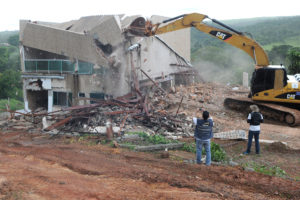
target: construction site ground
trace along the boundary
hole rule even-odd
[[[10,130],[0,131],[0,199],[7,199],[300,199],[300,127],[292,127],[266,120],[261,126],[262,131],[259,139],[278,141],[286,143],[261,143],[261,155],[252,154],[245,156],[241,155],[247,145],[245,140],[226,140],[212,139],[215,143],[220,144],[226,152],[228,162],[221,163],[210,166],[200,165],[189,162],[195,159],[195,154],[179,150],[169,151],[170,157],[161,159],[161,152],[135,152],[128,149],[114,148],[109,144],[100,143],[103,138],[96,135],[84,138],[65,135],[51,135],[41,132],[30,133],[22,130]],[[209,110],[214,120],[217,132],[243,129],[247,131],[248,127],[245,114],[228,110],[223,107],[223,101],[226,96],[241,96],[246,95],[246,89],[232,90],[232,86],[224,86],[213,83],[201,84],[195,92],[195,87],[179,88],[176,92],[186,97],[178,114],[195,115],[195,108],[199,106],[195,102],[199,102],[195,96],[200,96],[199,91],[204,99],[200,101],[203,109]],[[276,167],[284,172],[282,177],[268,175],[250,170],[257,168]],[[176,112],[179,103],[181,98],[175,99],[174,94],[170,99],[176,103],[167,112]],[[194,138],[184,138],[180,141],[192,143]],[[230,166],[230,162],[235,164]]]

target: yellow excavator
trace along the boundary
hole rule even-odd
[[[209,18],[207,15],[196,13],[186,14],[180,16],[165,20],[160,23],[154,24],[142,17],[136,18],[125,31],[136,36],[147,37],[175,31],[186,28],[194,27],[198,30],[240,49],[247,53],[255,61],[255,69],[252,75],[251,84],[251,91],[248,97],[236,99],[230,98],[225,98],[224,105],[229,108],[243,111],[248,110],[250,104],[257,104],[266,118],[287,123],[288,125],[293,126],[300,124],[300,74],[294,75],[288,75],[284,67],[280,65],[276,66],[269,64],[268,56],[264,50],[256,41],[242,33],[228,26],[217,20]],[[213,23],[218,24],[219,28],[207,24],[202,21],[205,19],[210,19]]]

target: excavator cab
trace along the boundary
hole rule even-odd
[[[251,82],[251,96],[255,98],[255,97],[261,95],[258,93],[263,92],[262,96],[263,94],[266,98],[271,95],[269,93],[275,90],[277,91],[283,89],[288,83],[287,73],[284,67],[282,66],[274,66],[270,67],[266,67],[257,69],[253,72]]]

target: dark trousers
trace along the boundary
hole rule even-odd
[[[249,153],[250,153],[251,149],[252,141],[254,135],[255,141],[255,146],[257,155],[258,154],[260,153],[259,138],[260,131],[250,131],[249,129],[248,139],[248,143],[246,152]]]

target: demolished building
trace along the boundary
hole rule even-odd
[[[121,96],[130,93],[137,86],[142,89],[152,85],[154,81],[164,88],[170,87],[176,84],[187,84],[193,81],[192,67],[189,62],[190,56],[190,30],[188,29],[156,37],[136,37],[124,32],[125,27],[137,17],[127,17],[116,15],[90,16],[63,23],[50,23],[25,20],[20,20],[20,52],[25,110],[30,111],[42,107],[51,112],[57,108],[66,106],[83,105],[93,103],[93,99],[102,99]],[[156,16],[152,19],[158,21],[161,17]]]

